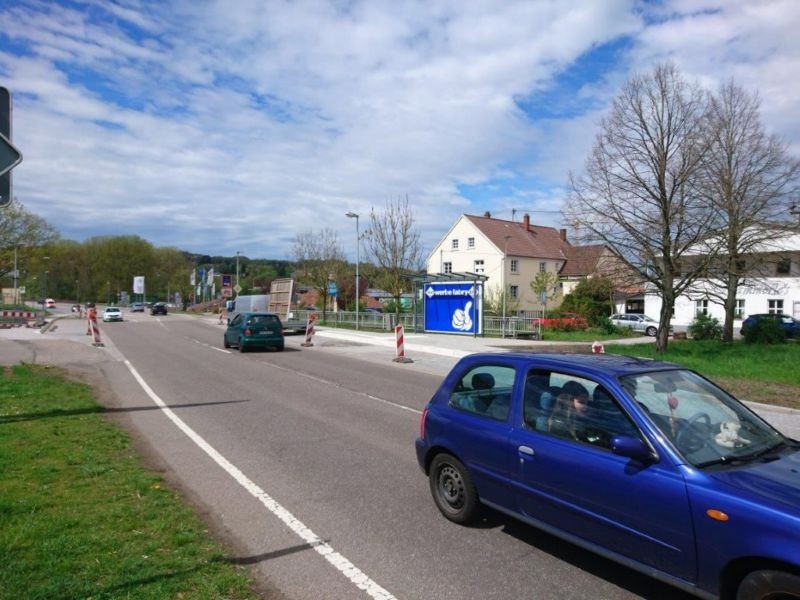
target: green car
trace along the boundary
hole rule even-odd
[[[255,313],[240,313],[231,319],[224,334],[223,344],[225,348],[237,347],[241,353],[252,347],[265,348],[272,347],[279,351],[284,351],[284,341],[283,328],[279,317],[273,313],[257,312]]]

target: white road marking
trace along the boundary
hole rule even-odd
[[[421,415],[422,411],[398,403],[377,397],[364,392],[353,390],[335,382],[312,375],[304,373],[282,366],[270,363],[265,363],[270,367],[297,375],[325,385],[328,388],[333,387],[350,393],[359,395],[378,402],[385,404],[410,412]]]
[[[282,521],[296,534],[356,586],[377,600],[397,600],[394,596],[375,582],[353,564],[350,560],[343,556],[270,496],[209,444],[174,413],[150,387],[126,358],[124,363],[145,392],[171,421],[213,460],[271,512]]]
[[[198,344],[211,349],[214,350],[228,354],[232,353],[230,350],[218,348],[216,347],[201,341],[193,338],[188,338],[192,341]]]

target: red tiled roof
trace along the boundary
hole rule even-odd
[[[564,265],[560,273],[561,276],[570,276],[574,277],[587,276],[597,271],[598,263],[605,249],[605,245],[571,246],[567,251],[567,261]]]
[[[559,232],[555,228],[533,225],[526,231],[523,223],[509,221],[482,216],[464,215],[471,223],[502,251],[507,249],[506,255],[524,257],[554,259],[566,259],[571,245],[566,241],[561,239]],[[506,246],[506,236],[510,236]]]

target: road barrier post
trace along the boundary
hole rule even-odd
[[[98,347],[103,347],[104,345],[101,339],[99,328],[97,322],[96,315],[96,311],[93,310],[89,311],[90,315],[89,320],[91,332],[93,339],[93,346]]]
[[[402,324],[395,325],[396,345],[396,356],[393,360],[393,362],[404,363],[412,363],[413,360],[405,356],[404,349],[404,328]]]
[[[307,323],[305,341],[300,346],[307,347],[312,347],[313,345],[312,340],[311,342],[314,331],[314,327],[317,317],[316,313],[310,313],[307,319]]]

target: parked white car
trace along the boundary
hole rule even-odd
[[[641,314],[614,314],[609,317],[612,324],[621,327],[628,327],[638,332],[644,333],[645,335],[653,337],[657,335],[659,323],[654,319],[648,316]],[[670,328],[670,333],[672,332],[672,328]]]
[[[106,307],[102,315],[103,322],[118,321],[123,321],[123,315],[121,309],[118,307]]]

